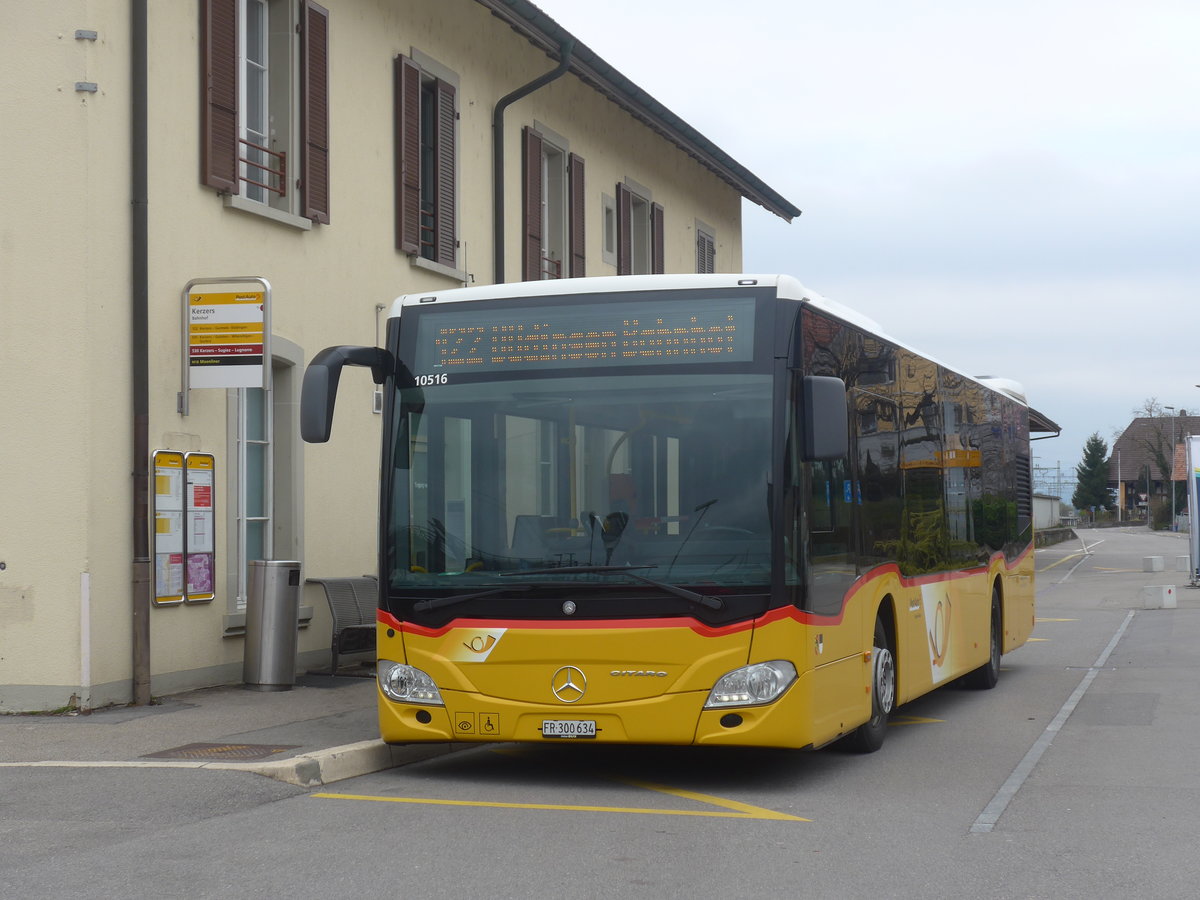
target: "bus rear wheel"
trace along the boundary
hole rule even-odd
[[[883,744],[890,715],[894,708],[896,692],[895,660],[891,650],[886,630],[881,619],[876,619],[873,642],[872,709],[871,718],[847,737],[846,746],[856,752],[867,753],[877,751]]]
[[[989,659],[984,665],[966,675],[965,680],[968,686],[975,689],[986,690],[994,688],[998,682],[1002,649],[1002,619],[999,587],[993,589],[991,605],[989,637]]]

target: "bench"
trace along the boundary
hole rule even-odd
[[[332,617],[332,634],[330,675],[337,675],[339,654],[374,651],[376,646],[376,614],[378,602],[378,580],[372,576],[335,578],[307,578],[306,582],[322,585]]]

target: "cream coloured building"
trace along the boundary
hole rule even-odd
[[[525,0],[139,0],[71,0],[7,6],[0,46],[0,184],[7,202],[0,234],[0,712],[98,706],[241,680],[249,560],[301,560],[305,578],[373,573],[379,432],[373,384],[361,370],[346,376],[332,442],[314,449],[301,444],[295,419],[301,372],[314,353],[328,345],[378,343],[386,304],[399,294],[456,285],[584,275],[741,270],[743,197],[789,220],[800,211]],[[271,387],[182,387],[201,337],[186,327],[187,286],[202,299],[262,292],[270,302],[263,326]],[[327,664],[331,621],[319,589],[309,584],[301,600],[300,663],[311,668]],[[182,527],[206,553],[193,573],[182,571],[171,540]],[[172,459],[196,465],[196,488],[171,473]],[[204,514],[175,512],[180,492]]]

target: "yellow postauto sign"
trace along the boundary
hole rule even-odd
[[[263,291],[238,291],[230,292],[192,293],[188,295],[188,379],[191,388],[215,387],[222,388],[261,387],[264,382],[264,338],[265,304]]]

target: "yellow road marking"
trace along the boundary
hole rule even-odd
[[[1051,623],[1057,622],[1058,623],[1078,621],[1078,619],[1070,618],[1050,618],[1036,617],[1035,622],[1040,623],[1044,622]]]
[[[1048,571],[1064,563],[1078,558],[1084,556],[1082,552],[1077,552],[1063,558],[1037,571],[1040,573]]]
[[[740,802],[656,784],[628,779],[616,779],[628,785],[717,806],[740,813],[735,817],[744,818],[808,822],[812,820],[754,806]],[[704,813],[708,815],[720,815],[712,813]]]
[[[732,811],[728,812],[615,807],[603,806],[584,806],[557,804],[536,804],[418,798],[390,797],[322,792],[309,795],[316,798],[434,805],[551,811],[602,812],[630,814],[645,814],[811,822],[811,820],[749,805],[695,793],[629,781],[630,784],[722,807]]]
[[[1043,638],[1031,637],[1026,639],[1029,642],[1047,642],[1051,639]]]
[[[889,721],[889,725],[908,725],[927,724],[944,723],[946,720],[908,715],[895,715]]]

